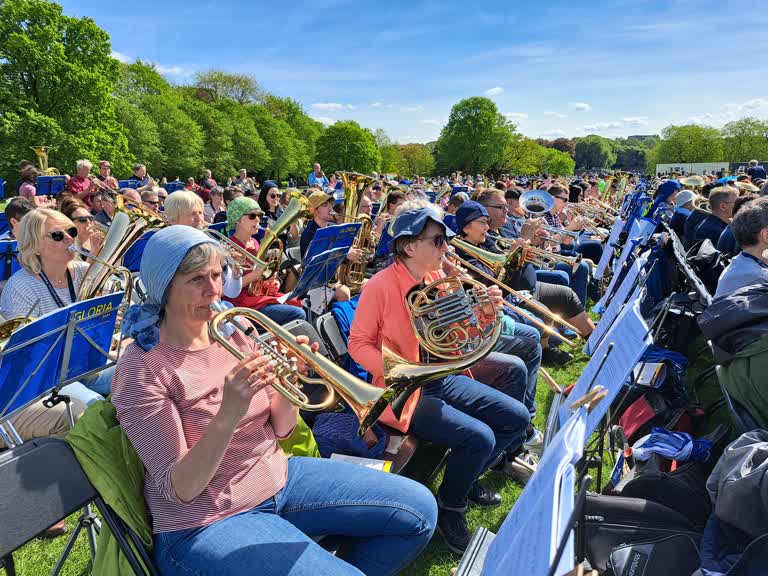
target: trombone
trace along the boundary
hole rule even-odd
[[[504,300],[504,306],[521,315],[541,330],[544,338],[554,335],[572,349],[578,348],[583,337],[578,329],[538,302],[525,296],[491,275],[449,250],[444,256],[452,258],[462,267],[475,273],[486,280],[491,282],[503,290],[517,298],[541,314],[547,317],[564,328],[572,331],[578,335],[577,339],[570,339],[560,334],[551,326],[546,324],[524,310]],[[449,262],[452,267],[457,267]]]

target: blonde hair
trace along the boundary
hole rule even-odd
[[[39,274],[42,268],[39,254],[44,236],[44,231],[46,220],[51,219],[68,228],[74,227],[74,223],[62,213],[52,209],[35,209],[26,214],[21,220],[18,231],[18,238],[19,262],[24,269],[33,274]]]
[[[181,219],[183,215],[195,209],[204,210],[204,205],[203,201],[195,192],[182,190],[168,195],[164,204],[165,209],[164,213],[169,223],[172,224],[176,223]]]

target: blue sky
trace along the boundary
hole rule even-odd
[[[89,16],[110,33],[117,58],[151,61],[174,82],[190,81],[195,71],[215,68],[251,74],[269,91],[298,100],[312,116],[324,122],[351,118],[370,128],[383,128],[399,143],[435,140],[453,105],[463,97],[489,95],[526,136],[551,138],[596,133],[611,137],[659,132],[666,124],[696,122],[716,126],[746,115],[768,118],[768,11],[764,2],[739,0],[601,1],[492,1],[471,3],[444,0],[369,2],[342,0],[266,1],[260,2],[171,0],[118,3],[90,0],[61,1],[68,15]]]

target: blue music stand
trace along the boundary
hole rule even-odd
[[[210,229],[215,230],[223,234],[226,234],[227,221],[223,221],[225,222],[220,222],[211,224],[207,227]]]
[[[19,270],[21,266],[18,261],[18,255],[17,240],[6,240],[4,241],[0,241],[0,281],[5,281],[9,279],[12,274]]]
[[[118,183],[118,188],[120,189],[129,188],[136,189],[140,186],[141,182],[137,180],[120,180]]]
[[[164,188],[170,194],[177,191],[182,190],[185,188],[184,182],[178,181],[174,181],[166,184]]]
[[[41,176],[43,175],[37,177],[35,184],[36,188],[36,195],[45,196],[54,196],[65,190],[66,186],[66,176]]]
[[[141,259],[147,242],[156,231],[152,230],[145,233],[137,240],[131,246],[126,252],[123,257],[123,266],[127,268],[130,272],[135,273],[139,272]]]
[[[2,178],[0,178],[0,199],[5,198],[5,187],[6,181]]]
[[[5,212],[0,212],[0,234],[5,234],[9,233],[11,229],[10,224],[7,218],[4,213]]]

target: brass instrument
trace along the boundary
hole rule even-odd
[[[59,169],[48,166],[48,157],[49,147],[45,146],[39,146],[37,147],[31,147],[31,148],[37,156],[39,168],[42,175],[50,176],[53,175],[60,175]]]
[[[71,252],[78,254],[100,265],[109,270],[109,274],[118,274],[123,276],[123,286],[120,288],[125,291],[124,302],[130,304],[132,295],[133,285],[133,280],[131,272],[125,267],[116,265],[96,256],[90,252],[72,244],[67,249]],[[102,292],[85,295],[81,289],[81,300],[95,297],[105,292],[110,293],[115,290],[107,291],[104,290],[106,283],[102,283]]]
[[[572,331],[579,336],[576,340],[569,339],[560,334],[550,326],[542,322],[522,309],[504,301],[504,305],[527,319],[541,330],[544,338],[555,335],[571,348],[575,349],[581,346],[580,340],[584,337],[577,328],[566,321],[535,300],[527,297],[510,287],[500,280],[488,274],[481,269],[454,253],[449,251],[443,256],[453,258],[461,266],[496,285],[503,290],[519,299],[530,307],[564,328]]]
[[[258,269],[262,270],[262,279],[268,279],[275,273],[275,268],[270,266],[269,262],[262,261],[245,249],[233,241],[229,237],[215,229],[207,228],[202,231],[214,239],[218,241],[227,254],[227,260],[233,266],[237,277],[241,277]]]
[[[615,208],[606,202],[592,196],[588,196],[584,201],[587,205],[592,205],[608,213],[610,216],[615,217],[619,215],[619,210]]]
[[[680,184],[687,187],[694,188],[699,188],[703,186],[707,183],[707,180],[703,177],[699,175],[693,175],[686,177],[679,180]]]
[[[692,200],[692,202],[694,209],[704,212],[711,215],[711,207],[708,199],[702,196],[698,196]]]
[[[604,183],[605,183],[602,195],[601,200],[606,201],[610,198],[612,186],[616,176],[612,174],[605,178]]]
[[[573,257],[568,257],[543,249],[530,246],[513,246],[513,241],[499,236],[494,243],[501,252],[512,251],[507,254],[497,254],[475,246],[458,238],[452,238],[450,243],[483,261],[475,252],[483,251],[483,257],[489,260],[485,264],[494,269],[490,262],[494,262],[499,270],[498,275],[508,276],[511,272],[519,269],[528,263],[546,270],[553,270],[559,262],[574,267],[581,261],[581,256]]]
[[[309,212],[308,198],[296,191],[291,194],[291,199],[281,215],[265,232],[256,255],[257,259],[266,263],[263,272],[265,280],[277,272],[283,255],[283,243],[278,237],[296,221],[307,216]],[[251,283],[248,288],[248,294],[252,296],[258,292],[258,283]]]
[[[363,214],[359,214],[359,209],[363,196],[363,191],[367,184],[374,180],[369,176],[354,172],[341,172],[340,176],[343,182],[345,194],[344,207],[344,223],[360,222],[361,226],[355,238],[351,247],[362,251],[362,256],[356,263],[345,259],[339,264],[336,274],[337,281],[349,287],[351,292],[355,293],[359,291],[365,279],[365,272],[369,259],[373,256],[375,248],[372,238],[374,226],[370,216]]]
[[[760,191],[760,188],[756,186],[750,182],[744,181],[737,181],[733,184],[741,191],[739,192],[755,193]]]
[[[563,236],[567,236],[573,239],[574,241],[578,239],[580,235],[580,231],[571,231],[563,228],[559,228],[545,225],[540,227],[537,229],[546,231],[552,234]]]
[[[521,195],[519,201],[519,205],[525,212],[534,216],[541,216],[546,213],[549,213],[553,208],[555,203],[554,199],[547,191],[541,190],[531,190]]]

